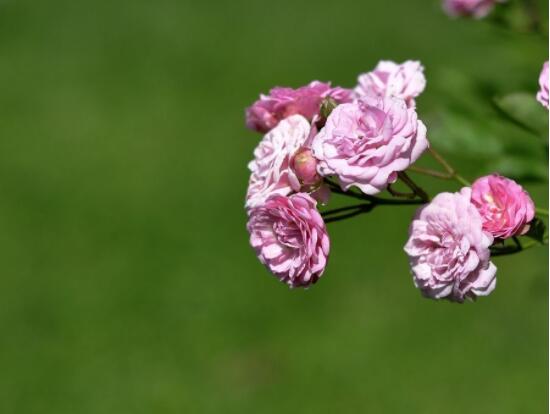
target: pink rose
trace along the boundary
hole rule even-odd
[[[303,193],[297,193],[289,197],[276,195],[268,199],[265,204],[250,211],[247,227],[250,234],[250,242],[261,262],[278,278],[292,287],[306,287],[316,282],[321,276],[326,266],[330,245],[324,222],[316,208],[316,201],[308,195]]]
[[[397,179],[397,172],[404,170],[417,160],[427,147],[426,128],[422,122],[418,120],[414,108],[408,108],[404,100],[396,98],[384,98],[364,97],[353,103],[344,104],[337,106],[328,118],[325,127],[313,138],[312,147],[314,155],[319,161],[318,171],[322,176],[337,175],[342,189],[346,190],[353,186],[359,187],[364,193],[372,195],[381,191]]]
[[[408,106],[414,107],[415,103],[414,99],[422,93],[426,85],[426,80],[423,72],[424,68],[419,61],[407,61],[401,64],[390,61],[380,61],[373,71],[360,75],[358,79],[359,83],[355,90],[356,94],[360,96],[368,95],[382,97],[394,96],[405,100]]]
[[[484,230],[491,233],[496,238],[507,238],[525,233],[529,228],[528,223],[533,219],[535,214],[533,201],[520,185],[510,179],[494,174],[477,179],[472,186],[472,202],[478,210],[481,216]]]
[[[273,129],[264,136],[254,151],[254,160],[250,162],[248,166],[251,172],[246,199],[246,207],[250,208],[263,204],[268,197],[274,194],[287,195],[294,191],[299,191],[301,186],[295,174],[290,168],[290,160],[298,149],[305,143],[310,131],[310,124],[302,115],[294,115],[283,120]]]
[[[436,299],[446,298],[452,301],[463,302],[465,298],[474,298],[478,296],[486,296],[494,290],[496,283],[496,268],[490,260],[489,246],[493,243],[493,237],[482,229],[482,218],[470,199],[472,189],[465,187],[458,193],[441,193],[435,197],[431,203],[419,209],[409,229],[409,239],[405,246],[405,251],[408,255],[415,285],[425,296]]]
[[[246,124],[248,128],[261,132],[267,132],[273,128],[283,119],[295,114],[299,114],[311,121],[315,115],[319,112],[321,101],[326,97],[331,97],[338,103],[351,102],[353,91],[337,87],[333,89],[329,83],[324,83],[317,81],[313,81],[308,85],[295,89],[284,87],[278,87],[271,89],[269,95],[261,95],[259,100],[246,110]]]
[[[549,81],[549,76],[548,61],[546,61],[543,66],[542,70],[539,77],[539,81],[540,89],[536,96],[537,99],[541,104],[547,108],[549,108],[549,89],[548,85]]]
[[[466,17],[483,18],[490,12],[498,0],[443,0],[443,9],[450,17]]]

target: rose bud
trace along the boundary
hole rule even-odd
[[[291,168],[302,185],[311,186],[318,184],[321,178],[317,172],[317,160],[313,155],[311,149],[306,147],[300,147],[295,153],[291,161]]]

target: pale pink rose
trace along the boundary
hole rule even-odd
[[[466,187],[457,193],[441,193],[435,197],[431,203],[419,209],[409,229],[409,239],[405,246],[405,251],[408,255],[415,285],[425,296],[436,299],[446,298],[452,301],[463,302],[465,298],[473,299],[478,296],[486,296],[494,290],[496,283],[496,268],[490,260],[489,246],[493,243],[493,237],[483,230],[481,216],[471,201],[471,189]]]
[[[535,213],[535,207],[533,201],[525,190],[513,180],[494,174],[477,179],[472,186],[472,202],[478,210],[482,218],[483,226],[484,230],[491,233],[496,238],[500,238],[504,239],[523,234],[529,229],[529,223],[533,220]]]
[[[246,199],[246,207],[250,208],[263,204],[268,197],[274,194],[287,195],[294,191],[299,191],[301,186],[298,179],[290,167],[290,160],[298,149],[305,143],[310,131],[310,124],[302,115],[293,115],[283,120],[273,129],[264,136],[254,151],[254,160],[250,162],[248,166],[251,172]]]
[[[426,84],[426,80],[423,72],[424,68],[419,61],[406,61],[401,64],[398,64],[392,61],[380,61],[373,71],[360,75],[358,79],[358,85],[354,92],[359,96],[372,95],[370,96],[387,97],[394,96],[405,100],[408,106],[414,107],[416,103],[414,99],[424,91]]]
[[[540,89],[536,96],[537,100],[544,106],[549,109],[549,65],[547,60],[543,66],[542,70],[539,77],[539,81]]]
[[[443,0],[443,9],[450,17],[466,17],[483,18],[491,11],[496,3],[504,1],[494,0]]]
[[[269,95],[261,95],[259,99],[253,105],[246,109],[246,124],[248,128],[261,132],[267,132],[273,128],[283,119],[295,114],[301,115],[310,121],[318,114],[322,100],[326,97],[331,97],[338,103],[350,102],[354,93],[350,90],[338,87],[332,88],[330,84],[317,81],[314,81],[306,86],[295,89],[284,87],[276,87],[270,90]]]
[[[270,197],[262,206],[251,209],[247,226],[250,236],[250,242],[261,262],[279,279],[292,287],[306,287],[316,282],[323,273],[327,262],[330,244],[324,221],[316,208],[316,201],[306,193],[297,193],[288,197],[277,195]]]
[[[380,192],[397,179],[397,172],[404,170],[417,160],[427,147],[426,128],[422,122],[418,120],[414,108],[408,108],[404,100],[390,97],[384,98],[364,97],[353,103],[344,104],[337,106],[328,118],[325,127],[313,138],[312,147],[314,156],[319,160],[318,171],[321,176],[338,175],[341,188],[345,190],[356,185],[363,192],[371,195]]]

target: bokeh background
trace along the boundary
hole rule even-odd
[[[509,121],[496,109],[492,98],[522,91],[535,95],[540,68],[548,53],[547,36],[515,32],[493,21],[451,20],[441,12],[439,1],[223,1],[61,0],[46,1],[5,0],[0,5],[0,413],[5,413],[359,413],[546,413],[548,402],[548,253],[544,246],[494,260],[499,268],[497,289],[490,297],[462,305],[424,300],[414,288],[402,248],[414,207],[381,208],[352,220],[330,224],[331,260],[322,280],[309,290],[290,290],[267,273],[249,248],[243,202],[248,176],[246,165],[260,136],[244,128],[244,108],[274,85],[297,87],[317,79],[352,88],[359,73],[373,68],[379,59],[420,59],[425,66],[428,86],[418,102],[419,116],[426,122],[432,143],[469,179],[497,170],[521,179],[539,205],[548,207],[546,130],[538,135]],[[458,188],[456,184],[415,176],[430,193]],[[540,0],[542,21],[547,22],[548,3]],[[335,196],[332,207],[345,204]],[[426,158],[419,164],[433,166]]]

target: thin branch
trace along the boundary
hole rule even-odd
[[[455,178],[453,176],[447,173],[443,173],[438,171],[426,168],[414,166],[410,166],[408,169],[413,172],[430,176],[437,178],[450,180]]]
[[[428,150],[433,157],[446,171],[449,175],[461,184],[465,186],[470,186],[471,184],[464,178],[457,173],[454,169],[436,150],[429,146]]]
[[[393,189],[392,184],[388,185],[387,190],[392,196],[396,197],[400,197],[408,199],[413,199],[416,197],[416,193],[412,192],[408,193],[401,192]]]
[[[430,199],[427,193],[420,187],[403,171],[398,173],[398,177],[417,195],[425,202],[428,202]]]
[[[359,205],[346,207],[331,210],[321,213],[321,214],[324,219],[325,223],[329,223],[339,221],[356,216],[360,214],[367,213],[373,210],[377,206],[374,204],[363,204]],[[339,214],[346,211],[350,211],[349,213]]]
[[[373,206],[373,204],[369,204],[365,203],[366,204],[361,204],[333,209],[321,212],[321,217],[326,217],[337,214],[350,211],[351,210],[365,210],[369,209],[372,210]]]
[[[372,196],[365,194],[360,194],[353,191],[345,191],[341,189],[338,185],[327,179],[324,180],[330,186],[330,190],[334,193],[360,200],[364,201],[368,201],[374,204],[383,205],[413,205],[424,204],[424,200],[412,200],[408,199],[404,200],[389,199]]]

